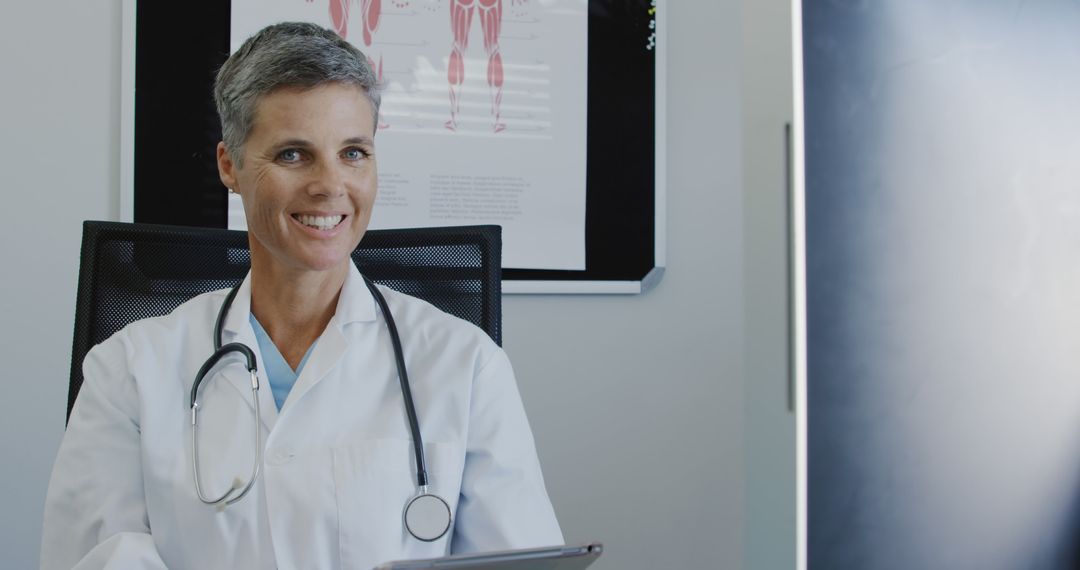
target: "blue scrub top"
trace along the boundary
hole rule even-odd
[[[309,348],[294,372],[262,326],[251,313],[250,319],[263,360],[261,364],[269,381],[274,399],[279,412],[306,363],[316,343]]]

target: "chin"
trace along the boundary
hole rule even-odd
[[[310,271],[329,271],[337,269],[343,266],[347,263],[351,263],[351,255],[337,256],[313,259],[309,259],[305,265]]]

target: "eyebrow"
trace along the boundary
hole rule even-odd
[[[298,147],[307,148],[312,146],[310,141],[303,139],[288,139],[273,144],[271,148],[278,149],[289,147]]]
[[[295,147],[308,148],[313,146],[311,142],[305,139],[294,138],[281,141],[273,145],[273,148],[279,149],[289,147]],[[373,146],[373,137],[357,136],[345,139],[342,144],[347,145],[362,145]]]

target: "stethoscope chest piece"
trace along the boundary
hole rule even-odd
[[[409,533],[417,539],[426,542],[431,542],[439,539],[449,530],[451,523],[451,513],[449,505],[441,497],[422,491],[405,505],[404,520],[405,526]]]

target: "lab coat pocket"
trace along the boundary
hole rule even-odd
[[[339,533],[342,567],[367,570],[379,563],[390,560],[440,556],[447,554],[452,530],[434,542],[422,542],[411,536],[404,528],[403,515],[405,504],[418,493],[413,443],[409,440],[389,439],[372,439],[333,449],[334,480],[339,520]],[[442,496],[454,513],[458,501],[464,454],[448,443],[425,443],[425,452],[429,478],[429,492]]]

